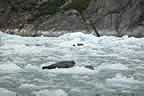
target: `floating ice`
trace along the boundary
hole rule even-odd
[[[67,74],[93,74],[97,72],[96,70],[92,70],[84,67],[74,66],[76,67],[68,68],[59,68],[48,70],[45,71],[55,73],[62,74],[64,74],[62,73]]]
[[[144,59],[144,38],[140,38],[128,37],[126,36],[121,38],[112,36],[106,36],[96,37],[90,34],[85,34],[80,32],[76,33],[69,33],[59,37],[34,37],[36,38],[30,37],[24,37],[13,35],[4,34],[0,32],[0,73],[1,81],[0,86],[1,86],[7,89],[11,89],[16,91],[21,96],[29,96],[29,95],[33,96],[32,93],[34,93],[34,96],[49,96],[59,96],[59,94],[66,96],[68,96],[66,92],[70,92],[68,91],[76,88],[76,93],[81,96],[80,91],[86,89],[85,96],[92,96],[88,93],[96,93],[96,90],[107,93],[111,92],[117,95],[115,89],[116,91],[118,87],[121,92],[129,90],[126,89],[134,89],[139,94],[136,96],[143,96],[144,92],[140,90],[144,89],[143,85],[144,85],[142,81],[144,80],[143,72],[144,63],[143,65]],[[62,69],[42,70],[41,67],[43,64],[48,65],[58,61],[62,61],[64,60],[74,60],[78,63],[75,67],[66,69]],[[84,67],[82,67],[86,65],[91,65],[95,67],[95,70],[91,70]],[[84,46],[71,46],[78,43],[83,43]],[[129,78],[126,76],[133,76],[136,78]],[[103,87],[95,86],[95,84],[99,84]],[[103,94],[102,92],[101,96],[108,96]],[[16,90],[15,88],[19,88],[21,90]],[[22,92],[30,92],[28,93],[20,93]],[[14,72],[16,74],[9,74]],[[116,74],[120,73],[124,75]],[[61,89],[59,91],[55,89]],[[112,89],[114,91],[108,91]],[[35,81],[38,80],[43,80],[41,81]],[[140,91],[142,93],[139,95]],[[86,76],[86,78],[82,77]],[[109,96],[113,95],[108,95]]]
[[[28,90],[32,90],[39,89],[39,87],[33,84],[23,84],[18,88],[20,89],[22,89],[25,90],[23,89]]]
[[[27,64],[25,67],[25,70],[34,71],[35,70],[39,70],[39,67],[31,64]]]
[[[103,64],[99,66],[98,66],[97,70],[100,70],[98,71],[103,70],[128,70],[128,67],[122,64]]]
[[[0,72],[4,72],[8,73],[20,71],[22,70],[20,67],[15,64],[11,63],[7,63],[3,64],[0,64]]]
[[[3,96],[16,96],[16,93],[3,88],[0,88],[0,95]]]
[[[32,93],[35,94],[37,96],[68,96],[68,95],[65,91],[61,89],[53,90],[45,90],[47,89],[36,92]]]
[[[116,76],[114,78],[108,79],[106,81],[109,86],[122,87],[130,88],[133,87],[131,86],[136,87],[136,85],[140,84],[144,84],[143,82],[136,80],[132,77],[130,78],[127,77],[122,75],[123,74],[116,74]]]
[[[134,79],[133,77],[129,78],[126,77],[121,74],[116,74],[116,76],[115,77],[111,79],[107,79],[107,81],[114,81],[121,82],[134,83],[139,83],[140,81]]]

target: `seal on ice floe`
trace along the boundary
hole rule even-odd
[[[76,65],[75,61],[71,60],[72,61],[61,61],[47,66],[43,66],[42,69],[50,69],[63,68],[71,68],[75,66]],[[85,65],[84,67],[91,70],[94,70],[94,67],[90,65]]]
[[[48,66],[43,66],[42,69],[49,69],[62,68],[69,68],[74,67],[76,63],[74,62],[76,61],[71,60],[73,61],[62,61],[52,64]]]

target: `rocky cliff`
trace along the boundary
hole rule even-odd
[[[64,0],[1,0],[0,3],[0,28],[1,30],[12,29],[18,29],[18,31],[22,30],[23,29],[29,30],[28,32],[38,33],[38,30],[51,31],[51,32],[62,31],[70,31],[68,32],[83,31],[92,30],[92,29],[89,25],[87,29],[87,25],[83,23],[83,22],[78,14],[75,14],[74,10],[70,10],[65,12],[59,12],[58,8],[65,3]],[[144,1],[142,0],[93,0],[87,9],[84,13],[86,18],[92,21],[98,29],[99,30],[106,30],[115,31],[115,34],[120,35],[128,34],[129,35],[139,36],[143,36],[143,27],[144,13],[142,9],[143,9]],[[108,34],[104,32],[100,34]],[[140,32],[137,31],[137,29],[140,29]]]

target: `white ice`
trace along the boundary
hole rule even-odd
[[[33,94],[35,94],[37,96],[68,96],[68,94],[64,91],[62,89],[52,90],[45,90],[47,89],[36,92],[33,92]]]
[[[3,88],[0,88],[0,95],[3,96],[16,96],[16,93]]]
[[[14,35],[10,35],[6,34],[0,32],[0,80],[2,80],[0,83],[1,90],[7,89],[5,90],[11,89],[13,90],[22,96],[33,96],[32,94],[39,96],[67,96],[72,93],[66,93],[70,90],[75,89],[79,89],[79,93],[86,89],[85,96],[92,96],[89,94],[93,94],[97,92],[101,92],[101,94],[109,92],[108,90],[121,90],[125,91],[134,90],[138,93],[137,96],[143,96],[144,92],[144,88],[143,84],[144,78],[144,58],[144,38],[138,38],[125,36],[121,37],[107,36],[96,37],[91,34],[85,34],[80,32],[74,33],[67,33],[62,36],[58,37],[23,37]],[[76,60],[76,66],[72,68],[62,69],[42,70],[42,66],[51,64],[63,60]],[[90,65],[94,67],[94,70],[91,70],[84,67],[86,65]],[[83,46],[72,46],[78,43],[83,43]],[[7,94],[2,96],[8,96]],[[103,96],[108,96],[106,95],[100,95]],[[25,90],[25,93],[22,92]]]
[[[123,75],[118,73],[117,75],[116,73],[116,76],[110,79],[107,79],[106,81],[108,85],[108,86],[117,87],[127,88],[131,88],[132,87],[134,89],[138,87],[138,85],[144,85],[144,82],[139,81],[133,78],[134,77],[129,77],[123,76]]]
[[[128,67],[122,64],[101,64],[101,65],[97,67],[97,70],[101,71],[102,70],[128,70]]]
[[[13,72],[22,71],[22,69],[18,66],[15,64],[8,62],[7,62],[3,64],[0,64],[0,72],[13,73]]]
[[[56,68],[58,69],[47,70],[45,71],[49,72],[61,74],[63,73],[64,75],[64,73],[67,74],[93,74],[97,72],[96,70],[92,70],[84,67],[75,66],[77,67],[67,68],[69,69],[65,69],[59,68],[61,69]]]

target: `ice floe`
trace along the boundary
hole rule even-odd
[[[12,63],[7,62],[4,64],[0,64],[0,72],[4,72],[8,73],[21,71],[23,70],[18,66],[17,65]]]
[[[3,96],[16,96],[16,93],[3,88],[0,88],[0,95]]]
[[[97,72],[96,70],[92,70],[84,67],[74,66],[76,67],[68,68],[58,68],[44,71],[47,72],[45,71],[49,72],[61,74],[93,74]]]
[[[3,92],[4,96],[14,96],[12,95],[7,95],[9,92],[3,90],[7,90],[10,88],[22,96],[68,96],[69,93],[66,93],[69,91],[80,94],[79,96],[81,96],[81,90],[86,90],[85,96],[90,96],[90,92],[94,93],[98,92],[103,92],[102,95],[100,96],[108,96],[103,94],[110,94],[116,92],[117,88],[122,92],[130,91],[131,89],[136,90],[132,92],[137,92],[138,96],[143,96],[144,92],[141,90],[144,90],[143,84],[144,78],[143,74],[144,74],[143,68],[144,66],[143,61],[144,63],[144,38],[137,38],[125,36],[121,37],[107,36],[96,37],[91,34],[85,34],[80,32],[74,33],[68,33],[63,35],[59,37],[24,37],[14,35],[10,35],[6,34],[0,32],[0,73],[1,79],[0,86],[5,88],[0,89],[0,93]],[[41,65],[48,65],[55,62],[64,60],[76,60],[76,66],[66,69],[62,69],[42,70]],[[86,65],[91,65],[94,67],[94,71],[84,67]],[[77,46],[78,43],[83,44],[82,46]],[[20,93],[24,91],[30,93]],[[36,80],[42,80],[40,81],[34,81]],[[14,88],[18,88],[17,90]],[[109,96],[113,95],[108,95]]]
[[[46,90],[42,90],[37,92],[33,92],[33,94],[35,94],[37,96],[68,96],[68,95],[65,91],[61,89],[54,90],[50,90],[44,89]]]

